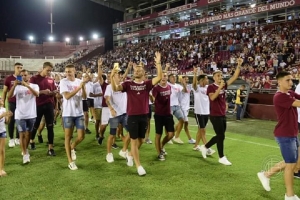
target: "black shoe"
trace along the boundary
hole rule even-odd
[[[112,146],[113,149],[118,149],[120,147],[116,146],[118,145],[114,143]]]
[[[86,135],[87,134],[91,134],[91,132],[87,127],[85,130]]]
[[[38,139],[39,143],[43,143],[43,139],[42,135],[38,135]]]
[[[53,149],[49,149],[51,150],[48,150],[47,155],[50,156],[56,156],[55,151]]]
[[[296,178],[300,179],[300,171],[296,172],[298,173],[294,173],[294,178]]]
[[[32,150],[36,150],[35,143],[33,142],[34,143],[30,143],[30,149]]]
[[[55,119],[53,123],[54,123],[54,124],[55,126],[57,122],[56,121]]]
[[[102,145],[104,138],[105,137],[99,137],[98,140],[98,144],[101,145]],[[112,146],[113,146],[113,145],[112,144]]]

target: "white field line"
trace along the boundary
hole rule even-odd
[[[234,138],[226,136],[226,140],[227,139],[243,143],[246,143],[255,145],[267,147],[279,149],[279,147],[277,146],[269,145],[261,143],[255,142],[244,140]],[[208,134],[207,132],[207,135],[212,136],[214,136],[214,134]],[[190,130],[190,132],[192,132],[196,133],[196,131]],[[193,126],[198,127],[197,125],[190,125],[188,126]],[[151,124],[156,124],[152,122],[151,122]]]

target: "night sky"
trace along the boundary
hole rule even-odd
[[[97,33],[101,37],[105,36],[106,45],[106,49],[110,49],[113,47],[112,24],[123,20],[123,13],[103,6],[88,0],[54,0],[53,7],[53,21],[55,24],[53,30],[56,41],[64,41],[65,37],[73,38],[73,40],[78,40],[79,36],[82,36],[86,39],[91,39],[93,33]],[[37,42],[46,41],[50,34],[50,26],[48,23],[50,20],[50,5],[49,0],[0,0],[0,40],[4,41],[5,37],[9,38],[28,39],[29,35],[33,35]]]

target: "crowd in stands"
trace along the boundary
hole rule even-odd
[[[225,75],[230,75],[234,73],[237,58],[242,57],[244,62],[241,72],[241,77],[249,83],[254,88],[270,88],[272,84],[271,81],[278,71],[285,70],[290,71],[293,75],[295,79],[300,79],[300,66],[298,62],[300,57],[299,46],[300,48],[300,24],[298,20],[294,20],[288,23],[272,24],[264,26],[246,27],[239,29],[207,34],[192,35],[176,39],[161,40],[159,37],[152,41],[133,43],[129,42],[124,45],[107,52],[106,54],[97,56],[90,60],[77,64],[77,69],[82,71],[83,66],[88,68],[95,69],[98,57],[104,58],[104,63],[108,68],[112,68],[114,62],[119,62],[121,67],[125,69],[130,61],[139,62],[143,62],[150,73],[154,68],[153,54],[158,50],[162,53],[162,64],[171,63],[172,68],[178,70],[179,74],[191,74],[193,67],[199,67],[204,73],[209,74],[218,69],[223,71]]]

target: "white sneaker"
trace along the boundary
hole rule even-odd
[[[128,150],[125,151],[125,152],[121,149],[119,153],[119,155],[125,159],[126,159],[126,155],[128,154]]]
[[[16,138],[15,141],[14,141],[16,146],[20,145],[20,142],[18,138]]]
[[[232,163],[228,161],[229,160],[225,157],[227,156],[223,156],[223,157],[219,159],[219,163],[223,164],[224,165],[228,166],[232,165]]]
[[[172,140],[170,140],[166,143],[170,144],[173,144]]]
[[[201,154],[202,152],[202,157],[206,159],[207,157],[207,153],[208,149],[203,145],[201,145],[200,148]]]
[[[77,170],[78,168],[75,163],[76,162],[71,162],[71,164],[70,162],[68,166],[70,170]]]
[[[180,144],[184,144],[184,142],[179,138],[175,138],[172,140],[176,143]]]
[[[113,154],[112,153],[108,153],[106,156],[106,160],[109,164],[110,163],[114,162]]]
[[[127,166],[132,167],[134,163],[133,162],[133,157],[128,155],[127,153],[126,158],[127,162]]]
[[[145,169],[141,166],[140,165],[137,169],[137,171],[139,175],[139,176],[143,176],[147,174],[146,173]]]
[[[76,152],[73,148],[71,151],[71,157],[73,161],[75,161],[77,157],[76,154]]]
[[[195,144],[196,142],[196,140],[192,139],[191,139],[187,142],[190,144]]]
[[[168,154],[165,149],[166,148],[162,148],[161,150],[161,154],[162,152],[164,156],[167,155],[168,155]]]
[[[30,156],[27,154],[23,156],[23,164],[31,163],[30,162]]]
[[[258,173],[257,174],[257,175],[263,187],[266,191],[271,191],[270,184],[270,179],[265,176],[264,173],[265,172],[260,172]]]
[[[9,148],[15,147],[15,143],[14,139],[10,139],[9,142],[8,146],[11,147]]]
[[[149,139],[147,139],[145,140],[146,144],[152,144],[152,141]]]
[[[208,149],[207,150],[207,155],[211,156],[212,155],[216,152],[216,151],[210,148]]]
[[[200,145],[195,146],[197,147],[193,147],[193,150],[196,151],[201,151]]]
[[[296,195],[289,197],[285,194],[285,200],[300,200],[298,196]]]

